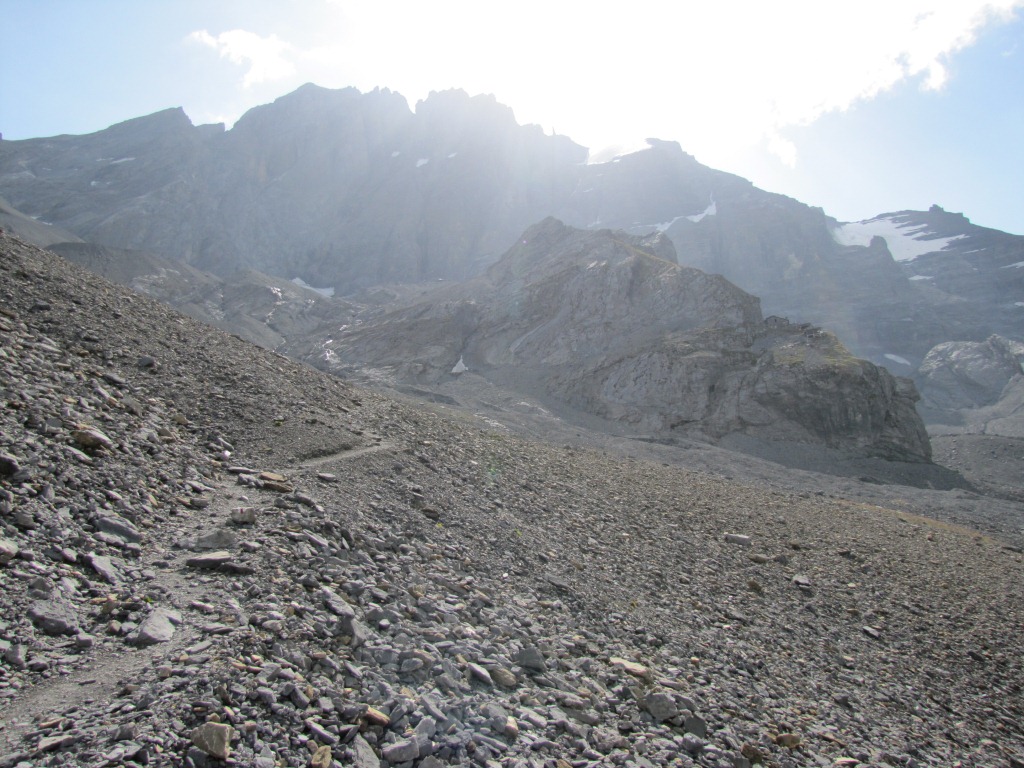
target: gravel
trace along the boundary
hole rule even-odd
[[[0,256],[0,766],[417,766],[464,765],[555,768],[594,766],[1019,766],[1024,760],[1024,564],[1020,553],[999,538],[854,497],[785,490],[750,476],[725,477],[641,457],[522,439],[489,422],[363,391],[206,327],[9,237],[1,237]]]

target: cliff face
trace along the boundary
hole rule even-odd
[[[309,85],[245,114],[229,132],[221,126],[193,126],[180,108],[132,120],[93,134],[0,143],[0,194],[6,193],[15,208],[101,245],[149,251],[227,276],[242,267],[346,290],[391,281],[467,277],[495,259],[525,226],[548,215],[573,188],[572,169],[586,161],[586,150],[563,137],[547,136],[536,126],[518,126],[511,111],[492,98],[453,91],[433,94],[411,111],[403,96],[384,90],[363,94],[354,89],[330,90]]]
[[[805,325],[762,319],[758,301],[722,278],[676,264],[664,235],[641,238],[609,230],[581,231],[550,218],[526,231],[513,249],[478,279],[432,292],[415,303],[338,335],[320,353],[320,365],[351,372],[368,368],[393,383],[432,388],[452,378],[459,363],[493,383],[535,395],[565,412],[593,414],[633,432],[663,438],[686,436],[717,439],[736,432],[763,439],[817,443],[863,455],[927,461],[930,444],[913,406],[916,396],[913,385],[868,362],[855,359],[833,335]]]
[[[336,289],[340,296],[383,283],[478,277],[501,256],[527,227],[549,215],[582,229],[612,228],[636,235],[665,234],[674,245],[680,264],[716,274],[760,298],[764,312],[818,325],[836,333],[856,354],[909,376],[933,346],[946,341],[984,341],[992,332],[1020,340],[1020,297],[1024,284],[1024,238],[972,225],[965,217],[938,209],[885,214],[869,221],[841,224],[816,207],[758,189],[745,179],[704,166],[673,142],[648,139],[649,148],[602,163],[587,164],[588,151],[565,137],[517,124],[512,111],[489,96],[469,96],[460,90],[434,93],[411,109],[403,96],[387,91],[331,90],[308,85],[244,115],[229,132],[221,126],[194,126],[180,109],[167,110],[89,135],[0,142],[0,193],[17,210],[100,245],[149,251],[226,277],[243,268]]]

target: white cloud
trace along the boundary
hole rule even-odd
[[[390,87],[414,103],[432,91],[458,86],[471,93],[491,93],[514,109],[520,122],[537,122],[595,149],[611,144],[631,144],[649,135],[676,140],[705,163],[727,165],[730,155],[761,144],[790,166],[798,161],[798,148],[785,132],[875,97],[904,82],[918,82],[923,89],[940,89],[955,73],[954,54],[971,44],[986,25],[1011,19],[1024,5],[1024,0],[868,0],[842,4],[817,0],[722,0],[715,2],[636,0],[611,12],[605,3],[588,6],[537,0],[503,3],[474,0],[395,0],[370,3],[359,0],[325,0],[300,41],[294,34],[289,41],[238,30],[214,36],[204,30],[191,36],[235,63],[247,66],[244,85],[274,80],[290,88],[308,80],[329,87]]]
[[[220,55],[233,63],[247,67],[242,82],[245,88],[267,82],[284,80],[297,73],[297,69],[293,59],[296,52],[293,46],[272,34],[266,37],[262,37],[252,32],[240,29],[236,29],[213,36],[206,30],[199,30],[189,34],[189,39],[216,50]]]

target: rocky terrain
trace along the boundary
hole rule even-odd
[[[711,448],[690,451],[643,443],[628,452],[526,441],[486,419],[366,392],[201,324],[9,236],[0,239],[0,602],[0,766],[333,766],[752,766],[1024,766],[1022,559],[1019,538],[984,534],[939,520],[954,509],[974,521],[997,507],[1020,536],[1020,507],[967,492],[890,488],[774,469],[766,482],[756,461]],[[702,450],[716,471],[696,471]],[[912,514],[918,501],[935,517]]]
[[[572,420],[580,413],[604,419],[604,430],[664,440],[692,437],[715,440],[737,433],[760,439],[820,444],[858,454],[925,462],[931,454],[924,426],[913,407],[917,396],[912,384],[852,355],[833,335],[811,326],[761,316],[758,300],[720,277],[678,265],[672,243],[662,234],[641,238],[610,230],[581,231],[550,218],[524,231],[518,243],[480,278],[430,291],[399,308],[331,334],[308,358],[326,369],[395,385],[412,385],[459,400],[466,387],[449,385],[469,371],[495,386],[538,400],[559,416]]]
[[[234,334],[270,350],[275,350],[317,335],[325,326],[334,329],[352,323],[357,315],[363,317],[372,316],[372,309],[333,297],[333,293],[280,278],[275,278],[250,269],[240,270],[226,279],[181,262],[162,258],[147,252],[107,247],[86,243],[58,243],[50,246],[51,250],[103,277],[161,301],[190,316]]]

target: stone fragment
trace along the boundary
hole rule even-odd
[[[181,622],[181,616],[175,611],[162,607],[158,607],[141,623],[133,639],[134,645],[145,646],[160,643],[169,642],[173,637],[175,630],[175,626]]]
[[[869,637],[876,640],[881,638],[881,632],[877,629],[873,627],[867,625],[862,627],[862,632]]]
[[[93,524],[100,531],[120,538],[128,542],[138,543],[142,541],[142,535],[134,525],[120,516],[112,514],[108,514],[95,520]]]
[[[17,643],[4,650],[3,657],[10,665],[16,669],[24,669],[27,665],[27,647],[23,644]]]
[[[355,768],[380,768],[381,762],[372,748],[362,735],[356,735],[352,742],[352,749],[354,753],[354,758],[352,764]]]
[[[751,537],[747,535],[728,533],[724,535],[725,542],[746,547],[751,547]]]
[[[645,699],[645,708],[659,723],[670,719],[679,714],[678,708],[673,698],[670,694],[663,692],[654,692],[647,695]]]
[[[535,646],[529,645],[522,648],[518,651],[515,657],[515,662],[525,669],[535,672],[542,672],[546,670],[546,660],[540,650]]]
[[[237,537],[232,531],[222,528],[218,528],[211,531],[206,532],[198,536],[195,543],[195,549],[200,550],[225,550],[237,546]]]
[[[390,717],[379,710],[371,706],[368,706],[364,715],[368,724],[386,727],[390,725]]]
[[[499,686],[506,688],[512,688],[516,686],[518,682],[516,675],[505,667],[497,666],[490,669],[490,674],[493,681]]]
[[[683,725],[684,731],[691,733],[701,738],[707,737],[707,725],[705,720],[701,717],[697,715],[691,715],[685,719]]]
[[[77,634],[79,630],[77,618],[74,610],[71,606],[59,599],[35,601],[29,608],[28,616],[37,627],[46,634],[51,635]]]
[[[216,551],[207,554],[197,555],[186,560],[186,566],[199,569],[214,570],[220,569],[224,565],[228,563],[233,559],[233,555],[229,552],[225,551]]]
[[[633,676],[645,680],[652,680],[652,674],[648,667],[619,657],[611,657],[608,662],[614,667],[619,668]]]
[[[59,750],[73,745],[82,739],[82,735],[75,733],[66,733],[64,734],[44,737],[40,739],[36,750],[41,753]]]
[[[310,760],[310,768],[329,768],[333,763],[333,753],[331,747],[327,745],[322,745],[313,754]]]
[[[97,428],[89,426],[81,426],[72,432],[72,438],[77,445],[88,450],[109,450],[113,449],[114,445],[113,441],[105,434]]]
[[[340,596],[325,586],[321,591],[321,595],[325,606],[329,611],[339,617],[342,623],[342,627],[345,634],[351,634],[352,623],[355,619],[355,612],[352,606]]]
[[[20,548],[17,543],[9,539],[4,538],[0,538],[0,565],[5,565],[13,560],[18,554]]]
[[[120,572],[113,562],[111,558],[107,556],[93,554],[89,554],[84,557],[94,572],[104,581],[111,584],[116,584],[120,582],[121,578]]]
[[[494,682],[489,672],[484,668],[477,664],[471,662],[467,666],[470,673],[473,678],[489,686],[493,686]]]
[[[384,760],[391,764],[402,763],[416,759],[420,754],[420,747],[417,739],[414,738],[410,739],[403,739],[383,747],[382,752],[382,756]]]
[[[194,729],[191,735],[192,743],[203,752],[218,759],[225,760],[230,756],[230,743],[234,735],[234,729],[229,725],[221,723],[207,722]]]

